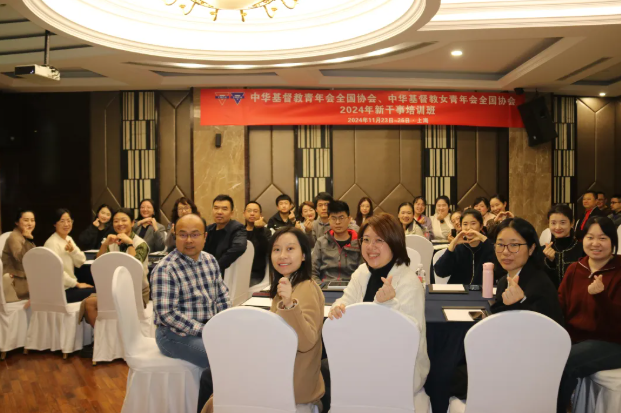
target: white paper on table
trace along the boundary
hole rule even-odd
[[[241,305],[243,305],[243,306],[264,307],[270,308],[272,303],[272,299],[268,297],[252,297]]]
[[[493,287],[493,295],[496,296],[497,290],[497,288],[495,287]]]
[[[324,318],[327,318],[329,314],[331,307],[332,306],[324,306]]]
[[[461,284],[433,284],[433,291],[436,292],[440,292],[444,291],[449,292],[464,292],[465,290],[464,286]]]
[[[474,312],[481,313],[481,310],[471,309],[443,309],[447,321],[470,322],[474,321],[469,313]]]
[[[87,260],[83,263],[86,264],[90,265],[93,264],[95,260]]]
[[[448,248],[450,244],[438,244],[433,246],[434,250],[438,251],[439,250],[447,249]]]
[[[100,250],[97,249],[94,249],[90,250],[82,251],[85,253],[96,253]]]

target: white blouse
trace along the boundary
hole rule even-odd
[[[76,287],[78,282],[74,272],[75,267],[80,267],[85,263],[86,259],[85,255],[68,234],[65,240],[55,232],[45,243],[43,246],[55,252],[61,259],[63,263],[63,283],[65,289]],[[70,240],[73,245],[73,251],[69,253],[64,249]]]

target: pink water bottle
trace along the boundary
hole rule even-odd
[[[488,299],[493,298],[493,277],[494,263],[489,262],[483,264],[483,278],[482,297]]]

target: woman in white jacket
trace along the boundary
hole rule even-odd
[[[448,238],[451,234],[451,230],[454,228],[451,221],[450,210],[450,199],[445,196],[441,196],[436,199],[435,208],[435,215],[431,217],[431,221],[432,225],[434,240],[448,241]]]
[[[346,315],[346,306],[362,302],[371,302],[391,308],[405,315],[417,324],[421,333],[414,375],[415,413],[427,413],[429,409],[429,399],[423,388],[430,366],[427,350],[426,337],[424,289],[414,271],[409,268],[409,260],[405,243],[405,235],[401,225],[394,217],[388,214],[380,214],[370,218],[364,223],[359,232],[362,254],[365,261],[353,274],[350,282],[344,291],[344,295],[333,304],[329,314],[329,319],[338,319]]]

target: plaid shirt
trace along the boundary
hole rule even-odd
[[[202,251],[200,257],[197,262],[176,249],[159,262],[153,272],[152,283],[156,325],[166,327],[180,336],[201,336],[205,323],[219,312],[231,307],[228,290],[223,282],[216,259],[211,255]]]

